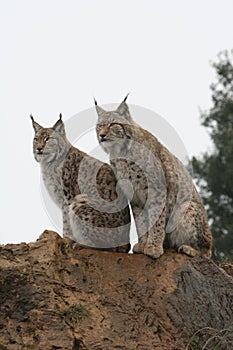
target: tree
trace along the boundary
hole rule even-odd
[[[211,64],[216,71],[216,82],[211,85],[213,107],[207,112],[201,112],[201,121],[203,126],[207,128],[214,145],[212,153],[205,152],[199,159],[194,157],[192,161],[193,164],[194,176],[200,189],[203,200],[206,207],[210,225],[214,240],[214,249],[218,257],[226,257],[233,260],[233,50],[230,54],[226,51],[219,54],[217,62]]]

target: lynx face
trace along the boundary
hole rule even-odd
[[[107,153],[116,152],[114,153],[119,153],[122,149],[126,149],[129,145],[129,141],[131,133],[130,130],[130,126],[133,122],[127,106],[124,100],[115,111],[106,111],[104,110],[96,104],[96,108],[98,115],[98,120],[96,128],[97,136],[98,140],[100,144]]]
[[[36,161],[40,163],[47,163],[62,157],[67,147],[67,141],[65,137],[64,125],[61,119],[51,128],[44,128],[34,121],[35,120],[31,117],[33,122],[33,126],[35,131],[35,134],[33,142],[33,150],[34,156]]]
[[[112,149],[116,150],[121,148],[124,147],[128,139],[124,124],[117,122],[113,121],[109,123],[109,119],[111,120],[112,118],[106,118],[106,120],[105,125],[104,123],[98,123],[96,127],[97,134],[98,140],[100,144],[107,153],[109,153]],[[107,125],[106,123],[107,121],[108,123]]]

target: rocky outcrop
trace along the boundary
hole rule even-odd
[[[232,325],[233,317],[233,278],[213,262],[203,258],[191,258],[171,251],[167,252],[157,260],[153,260],[147,256],[107,252],[87,249],[62,238],[53,231],[45,231],[35,243],[9,244],[0,248],[0,350],[24,350],[28,349],[45,350],[55,349],[72,350],[107,350],[111,349],[140,350],[161,349],[165,350],[200,349],[212,349],[213,345],[220,344],[216,349],[233,349]]]

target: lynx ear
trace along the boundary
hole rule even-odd
[[[96,99],[94,98],[95,107],[98,115],[98,117],[100,117],[105,113],[107,112],[99,106],[98,105]]]
[[[41,127],[37,122],[36,123],[32,115],[30,115],[31,121],[32,119],[32,123],[35,133],[36,133],[40,130],[42,129],[42,125]]]
[[[60,112],[59,119],[54,125],[54,126],[51,128],[55,131],[63,135],[65,135],[65,128],[64,124],[62,120],[62,115]]]
[[[116,110],[117,113],[121,115],[127,115],[125,114],[129,113],[128,104],[127,106],[126,101],[128,97],[129,94],[129,92],[121,103]]]

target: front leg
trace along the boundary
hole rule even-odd
[[[131,206],[134,218],[137,231],[138,239],[138,243],[136,243],[133,247],[133,253],[144,253],[144,248],[146,244],[147,240],[148,223],[148,219],[147,212],[145,209],[135,205],[131,204]]]
[[[69,206],[66,204],[64,204],[62,209],[63,221],[63,236],[64,238],[68,238],[72,240],[74,240],[73,237],[72,229],[71,229],[69,216],[68,214],[69,210]]]
[[[153,258],[159,258],[164,252],[163,248],[163,244],[165,236],[166,211],[165,205],[160,216],[158,220],[154,223],[153,222],[154,219],[153,210],[148,210],[149,221],[152,226],[150,228],[148,232],[148,238],[146,244],[144,248],[144,254],[149,256]]]

